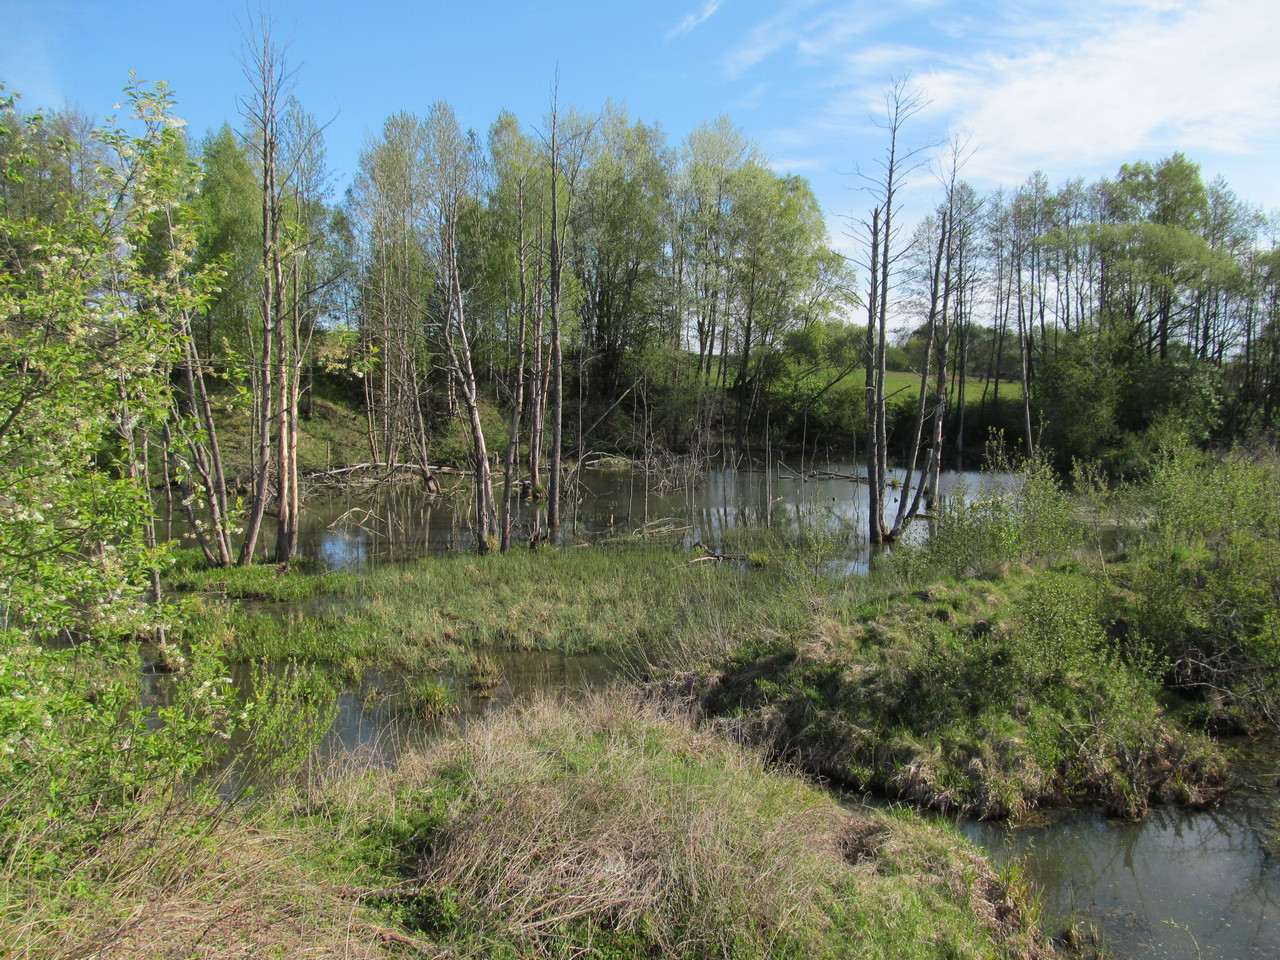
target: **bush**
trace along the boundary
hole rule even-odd
[[[1198,698],[1208,709],[1207,719],[1224,727],[1247,729],[1262,723],[1280,727],[1280,546],[1280,471],[1272,458],[1238,455],[1215,457],[1185,451],[1165,453],[1153,464],[1151,482],[1142,502],[1145,520],[1129,568],[1118,572],[1132,599],[1124,609],[1132,630],[1153,646],[1170,664],[1169,680],[1175,687]]]
[[[909,579],[943,576],[990,576],[1013,565],[1066,558],[1078,547],[1082,526],[1075,520],[1071,501],[1047,460],[1037,457],[1022,464],[1011,487],[994,480],[973,493],[963,488],[938,503],[926,541],[903,544],[886,560],[886,566],[897,569]]]

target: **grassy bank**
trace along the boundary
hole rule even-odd
[[[1016,817],[1039,805],[1097,799],[1118,815],[1138,817],[1154,802],[1211,804],[1229,782],[1225,760],[1210,733],[1275,729],[1280,655],[1280,486],[1273,461],[1180,455],[1158,461],[1146,486],[1069,498],[1045,470],[1034,468],[1020,495],[944,507],[927,544],[899,549],[872,577],[823,596],[815,619],[801,632],[762,632],[728,654],[668,681],[668,693],[696,700],[716,724],[824,776],[927,806],[988,817]],[[1118,520],[1129,538],[1118,554],[1082,516]]]
[[[403,759],[396,769],[364,767],[350,758],[300,787],[248,808],[228,808],[213,799],[139,803],[96,848],[42,884],[9,882],[0,919],[0,947],[11,957],[418,957],[771,958],[776,957],[1027,958],[1047,955],[1036,931],[1034,905],[957,835],[907,815],[848,812],[826,795],[682,718],[616,693],[574,706],[543,699],[506,712]]]
[[[171,577],[198,607],[184,622],[184,667],[165,692],[139,705],[136,648],[13,649],[0,656],[0,827],[0,950],[14,956],[378,956],[525,957],[1040,956],[1032,907],[1014,876],[1001,878],[958,837],[907,814],[853,814],[752,751],[922,806],[1014,817],[1038,805],[1095,798],[1122,815],[1139,816],[1150,802],[1210,803],[1227,776],[1214,732],[1275,730],[1280,652],[1280,486],[1273,461],[1179,455],[1156,462],[1147,486],[1071,497],[1036,467],[1018,494],[943,506],[927,544],[900,547],[868,577],[833,577],[822,562],[830,540],[753,548],[759,565],[702,564],[676,548],[648,545],[429,560],[360,577],[301,570],[200,571],[179,563]],[[331,674],[304,661],[352,667],[399,662],[422,677],[446,664],[465,670],[492,647],[611,651],[650,675],[649,704],[616,694],[574,705],[545,700],[517,706],[387,768],[368,769],[351,756],[323,775],[299,776],[335,705]],[[295,660],[287,669],[261,665],[248,694],[228,680],[232,659]],[[247,800],[248,773],[266,770],[275,792]],[[1113,523],[1126,531],[1123,544],[1102,535]],[[275,608],[298,603],[296,621]],[[670,714],[674,699],[696,717]],[[234,763],[221,749],[245,744]]]
[[[336,663],[357,674],[369,666],[467,669],[477,652],[489,649],[537,649],[568,653],[605,652],[641,665],[687,659],[735,645],[766,625],[795,623],[806,616],[802,597],[787,592],[775,573],[700,562],[678,546],[622,545],[608,547],[533,551],[521,549],[505,555],[443,557],[379,568],[362,575],[285,570],[269,566],[217,570],[201,569],[189,560],[170,574],[174,588],[204,595],[185,628],[190,635],[217,636],[228,656],[236,660],[293,659]]]
[[[997,583],[941,581],[921,589],[895,593],[853,607],[800,636],[776,637],[743,645],[709,673],[686,675],[679,682],[722,726],[840,782],[933,808],[985,817],[1018,817],[1036,806],[1096,799],[1121,816],[1141,816],[1150,802],[1211,803],[1225,782],[1225,762],[1211,738],[1168,712],[1172,704],[1143,651],[1128,650],[1105,635],[1104,599],[1087,573],[1060,569],[1012,574]]]
[[[229,571],[178,571],[174,581],[189,589],[220,589],[226,597],[304,600],[288,613],[234,605],[206,607],[191,629],[220,640],[233,659],[324,660],[357,675],[369,665],[393,665],[428,679],[434,670],[483,673],[488,649],[609,652],[674,696],[695,700],[713,722],[825,777],[932,808],[990,817],[1019,817],[1037,806],[1096,799],[1121,816],[1140,817],[1150,803],[1211,804],[1229,783],[1226,763],[1210,734],[1274,727],[1277,702],[1280,498],[1274,464],[1185,454],[1157,462],[1148,485],[1067,495],[1045,468],[1033,467],[1020,493],[952,502],[940,510],[927,543],[896,549],[870,577],[833,577],[821,562],[839,543],[813,537],[801,547],[772,543],[747,551],[763,560],[749,567],[700,563],[678,548],[644,545],[425,560],[359,577],[259,568]],[[1103,518],[1129,532],[1121,549],[1101,534]]]

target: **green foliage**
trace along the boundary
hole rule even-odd
[[[957,497],[938,511],[927,542],[898,546],[847,599],[818,601],[811,623],[747,640],[728,659],[714,660],[701,699],[712,715],[735,715],[746,731],[815,772],[929,805],[993,816],[1016,816],[1034,806],[1090,795],[1121,815],[1138,816],[1152,800],[1197,801],[1212,795],[1224,777],[1221,755],[1196,727],[1204,718],[1224,726],[1260,724],[1275,715],[1278,506],[1275,471],[1272,464],[1178,453],[1157,465],[1150,490],[1090,494],[1113,512],[1132,499],[1144,523],[1126,558],[1087,566],[1099,545],[1087,549],[1075,505],[1043,461],[1026,467],[1019,488],[1002,496]]]
[[[154,704],[139,700],[136,652],[119,648],[51,650],[19,644],[0,653],[0,774],[6,787],[0,795],[0,855],[25,881],[54,875],[85,858],[143,807],[166,804],[220,757],[242,719],[224,665],[211,649],[192,650],[184,659],[188,667]]]
[[[1207,720],[1225,727],[1252,727],[1280,722],[1280,689],[1276,688],[1280,665],[1280,527],[1280,475],[1273,458],[1214,457],[1184,451],[1166,453],[1153,464],[1151,481],[1140,499],[1146,520],[1130,565],[1117,574],[1133,599],[1125,607],[1132,631],[1154,646],[1169,662],[1169,679],[1175,686],[1203,702]]]
[[[797,442],[807,439],[811,443],[820,436],[829,443],[861,433],[865,419],[865,405],[862,401],[862,333],[858,327],[833,320],[810,324],[800,329],[788,332],[784,338],[779,361],[770,366],[771,421],[788,441]]]
[[[1015,565],[1062,559],[1074,553],[1080,541],[1081,525],[1075,518],[1073,505],[1050,464],[1041,456],[1020,465],[1010,483],[997,475],[974,491],[960,489],[936,505],[927,540],[903,544],[885,558],[883,565],[910,580],[939,576],[990,576]]]
[[[240,716],[246,725],[243,743],[235,756],[237,778],[245,785],[251,782],[285,784],[298,775],[324,736],[330,731],[337,713],[337,693],[330,678],[312,666],[290,661],[274,664],[263,662],[255,665],[248,682],[250,693]]]
[[[1204,443],[1218,424],[1222,405],[1222,377],[1214,365],[1193,358],[1186,349],[1175,345],[1164,359],[1095,333],[1076,334],[1064,340],[1055,356],[1039,368],[1031,397],[1045,424],[1043,438],[1061,467],[1076,459],[1099,460],[1114,473],[1133,473],[1161,447]]]
[[[158,560],[144,533],[150,505],[138,472],[142,462],[136,445],[147,429],[156,426],[168,412],[168,365],[176,348],[167,314],[199,301],[199,289],[153,273],[152,232],[159,214],[173,212],[193,173],[175,146],[181,136],[168,112],[170,97],[163,87],[151,92],[131,87],[129,96],[142,131],[134,137],[121,130],[96,131],[91,138],[115,159],[97,170],[91,191],[41,219],[0,209],[6,268],[0,277],[0,461],[7,487],[0,505],[0,581],[3,585],[3,629],[40,640],[62,635],[109,637],[146,628],[149,616],[160,612],[141,603],[146,573]],[[4,157],[3,178],[21,177],[31,159],[20,152]],[[16,99],[0,101],[6,124],[16,122]],[[171,248],[178,265],[190,250],[177,240]],[[184,225],[176,215],[175,237]]]
[[[1074,458],[1099,459],[1117,439],[1119,406],[1124,387],[1121,379],[1125,373],[1112,360],[1105,345],[1091,338],[1073,338],[1061,352],[1038,371],[1032,391],[1033,403],[1046,424],[1044,438],[1064,464]]]
[[[1092,796],[1123,816],[1141,815],[1150,800],[1200,798],[1222,778],[1222,761],[1204,738],[1165,720],[1159,695],[1159,662],[1141,642],[1114,643],[1107,632],[1105,594],[1093,578],[1079,573],[1049,571],[1003,579],[993,586],[978,581],[889,596],[847,622],[822,622],[807,634],[784,638],[765,648],[746,646],[728,661],[703,698],[712,714],[743,713],[748,730],[817,773],[929,806],[990,817],[1017,816],[1042,803]]]

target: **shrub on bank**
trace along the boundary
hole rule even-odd
[[[1150,802],[1207,803],[1219,795],[1227,778],[1224,760],[1203,726],[1234,730],[1277,724],[1280,671],[1280,486],[1274,465],[1264,458],[1211,458],[1178,452],[1153,462],[1149,485],[1111,493],[1095,490],[1092,505],[1066,495],[1043,465],[1032,464],[1016,492],[941,505],[925,542],[900,547],[881,564],[876,576],[845,591],[851,599],[826,604],[825,621],[806,631],[763,633],[677,683],[722,724],[828,777],[930,806],[991,817],[1017,816],[1038,805],[1092,797],[1123,816],[1142,816]],[[1121,522],[1120,555],[1113,555],[1077,518],[1107,510]]]
[[[925,589],[894,594],[858,608],[802,637],[782,637],[744,646],[696,687],[698,697],[719,724],[839,782],[887,793],[925,806],[986,817],[1016,817],[1041,804],[1095,797],[1121,816],[1141,816],[1150,801],[1194,803],[1211,799],[1224,777],[1223,761],[1211,741],[1164,714],[1154,662],[1145,649],[1117,647],[1103,631],[1097,586],[1086,576],[1066,570],[1009,575],[1000,581],[941,582]]]

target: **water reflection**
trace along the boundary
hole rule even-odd
[[[1096,922],[1114,955],[1135,958],[1280,958],[1280,864],[1267,854],[1261,839],[1268,808],[1274,813],[1275,797],[1259,797],[1221,810],[1200,812],[1155,808],[1144,821],[1136,823],[1109,821],[1096,811],[1075,811],[1017,828],[981,823],[961,823],[961,829],[998,859],[1019,856],[1042,891],[1046,917],[1059,924],[1072,915]]]
[[[630,536],[659,527],[680,530],[687,546],[699,541],[720,550],[732,537],[763,529],[785,537],[815,529],[843,539],[851,570],[866,569],[867,487],[857,480],[863,469],[852,462],[835,461],[795,468],[780,464],[767,469],[712,469],[695,480],[672,482],[670,476],[615,469],[584,469],[570,489],[558,540],[564,544]],[[375,493],[324,495],[315,490],[304,507],[298,552],[335,568],[358,569],[373,564],[472,549],[473,541],[468,519],[469,497],[437,498],[427,497],[418,483],[384,487]],[[941,495],[951,496],[961,487],[986,497],[1017,482],[1012,476],[949,471],[941,476]],[[514,519],[514,541],[526,541],[545,525],[542,505],[520,501]],[[185,520],[175,520],[167,532],[175,538],[187,537]],[[263,532],[266,552],[272,550],[273,524],[266,523]],[[897,508],[897,492],[890,490],[887,511]]]
[[[405,749],[426,744],[433,739],[521,699],[545,692],[572,697],[603,688],[619,676],[621,665],[604,654],[567,655],[553,652],[490,650],[484,656],[495,668],[497,681],[483,687],[475,687],[465,678],[442,672],[435,678],[450,690],[450,708],[427,720],[414,714],[407,704],[406,677],[400,674],[377,672],[366,674],[357,686],[345,689],[338,697],[338,711],[333,726],[319,747],[320,758],[329,759],[355,754],[374,764],[393,763]]]
[[[1092,811],[1071,811],[1016,828],[982,823],[961,824],[962,829],[997,859],[1020,856],[1042,891],[1049,924],[1075,916],[1096,922],[1115,956],[1138,958],[1280,958],[1280,867],[1263,842],[1280,821],[1273,756],[1261,789],[1217,811],[1196,812],[1156,809],[1143,823],[1115,823]],[[700,541],[719,550],[761,528],[786,537],[816,528],[843,538],[851,570],[866,564],[867,488],[854,478],[862,471],[854,463],[832,462],[797,470],[781,465],[765,470],[713,470],[696,483],[618,470],[583,470],[573,491],[559,536],[562,542],[602,540],[658,527],[674,528],[687,545]],[[458,706],[437,721],[416,719],[405,709],[401,676],[372,674],[340,695],[338,716],[322,747],[321,757],[360,757],[374,763],[393,763],[405,746],[426,742],[447,725],[467,721],[538,691],[573,692],[599,688],[618,675],[619,667],[600,657],[569,657],[538,652],[490,651],[501,680],[488,691],[471,690],[463,679],[441,675]],[[404,485],[369,496],[314,497],[305,510],[299,551],[334,567],[358,569],[372,564],[471,549],[464,496],[457,503],[425,497],[418,485]],[[981,498],[1009,489],[1015,478],[949,471],[943,475],[943,495],[953,495],[960,487]],[[538,506],[521,503],[515,524],[518,539],[539,528]],[[146,680],[152,703],[162,699],[166,677]]]

